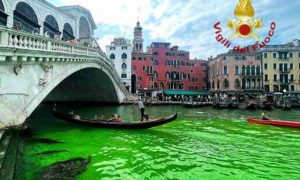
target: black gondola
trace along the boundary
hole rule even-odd
[[[54,107],[53,112],[54,116],[60,119],[70,122],[85,125],[97,127],[107,128],[126,129],[145,129],[157,126],[168,123],[175,120],[177,117],[177,113],[174,114],[168,117],[156,119],[154,120],[145,121],[141,122],[142,121],[134,122],[112,122],[108,120],[102,120],[84,119],[86,118],[78,119],[72,117],[74,116],[66,114],[58,112],[57,112],[55,108]]]

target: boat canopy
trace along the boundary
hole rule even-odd
[[[164,93],[164,95],[184,95],[191,96],[196,95],[207,96],[212,94],[210,92],[202,91],[193,91],[177,90],[166,90],[162,93]]]

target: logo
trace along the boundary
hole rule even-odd
[[[232,48],[236,52],[246,53],[250,51],[256,51],[257,49],[265,47],[271,40],[275,33],[276,23],[272,22],[270,26],[270,30],[265,38],[260,42],[260,38],[255,32],[263,27],[262,20],[261,18],[254,19],[255,13],[251,0],[240,0],[236,6],[234,12],[236,19],[229,18],[227,25],[227,28],[233,32],[228,38],[224,38],[222,34],[222,30],[220,26],[222,24],[219,22],[215,23],[214,27],[216,36],[216,40],[223,45],[228,48]],[[232,42],[230,41],[237,38],[241,38],[245,39],[247,38],[251,38],[256,41],[255,45],[243,47],[241,48],[239,45],[232,47]]]

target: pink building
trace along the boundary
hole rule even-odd
[[[209,72],[208,75],[209,79],[208,86],[210,91],[260,91],[262,90],[262,81],[261,58],[260,54],[254,53],[244,54],[229,52],[230,53],[221,54],[214,58],[209,60],[208,64],[209,68]]]

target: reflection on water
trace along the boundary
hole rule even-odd
[[[245,118],[249,116],[259,116],[262,111],[228,110],[216,110],[209,108],[186,109],[179,106],[167,106],[147,107],[147,113],[154,117],[166,116],[178,111],[178,120],[162,126],[144,130],[121,130],[84,127],[59,120],[51,116],[51,107],[43,105],[30,117],[29,124],[35,131],[33,138],[46,138],[59,141],[63,143],[46,144],[30,141],[26,144],[24,154],[24,163],[20,179],[31,179],[42,169],[53,162],[62,161],[76,157],[87,157],[91,155],[92,159],[86,172],[80,175],[78,179],[101,179],[105,178],[130,179],[222,179],[300,179],[299,169],[300,165],[300,130],[294,129],[248,124]],[[60,110],[67,111],[72,110],[84,117],[92,117],[97,113],[109,117],[114,113],[120,114],[123,120],[139,120],[139,113],[136,106],[125,106],[111,107],[60,107]],[[270,112],[270,116],[275,119],[300,120],[300,111],[282,111],[278,110]],[[44,154],[41,152],[53,152],[58,152]]]

